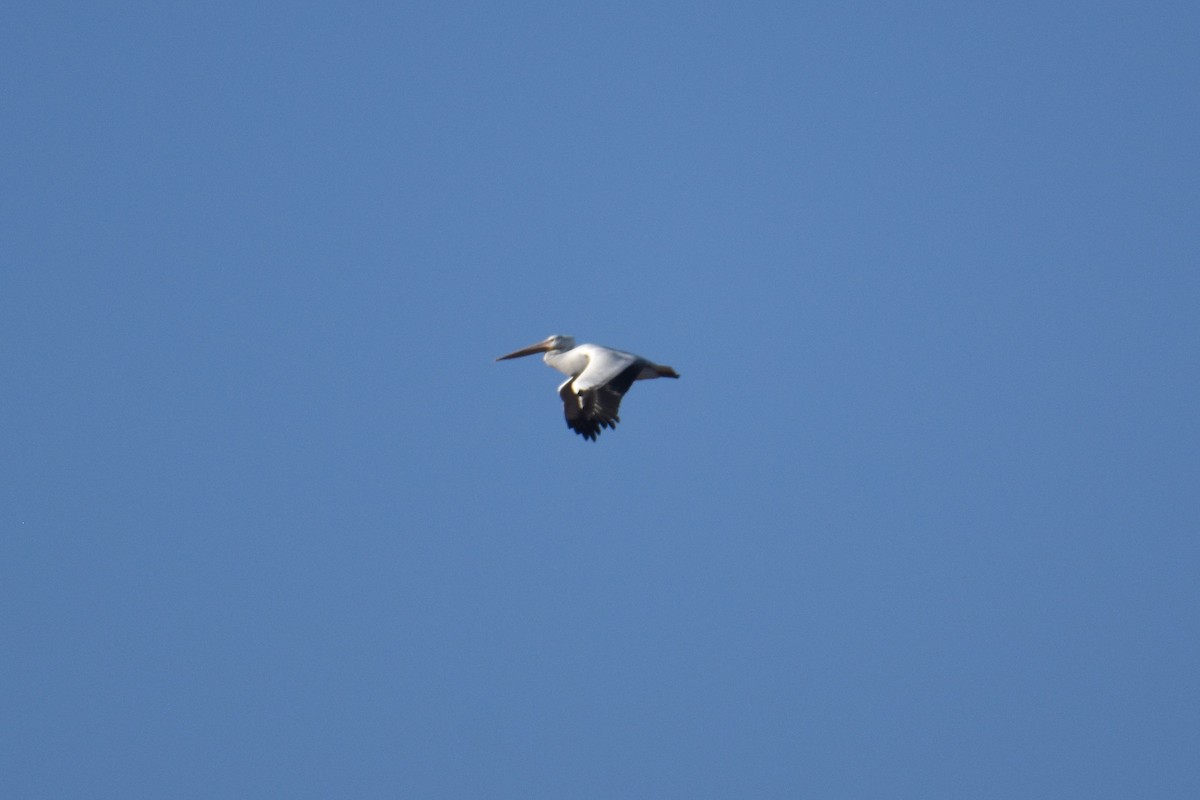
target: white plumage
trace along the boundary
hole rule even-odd
[[[679,378],[678,374],[670,367],[659,365],[634,354],[593,344],[576,344],[571,336],[554,335],[538,343],[500,357],[496,361],[521,357],[543,352],[545,363],[569,377],[557,390],[563,401],[567,425],[586,439],[594,441],[603,428],[615,428],[621,399],[635,381],[663,377]]]

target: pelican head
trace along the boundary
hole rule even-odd
[[[573,337],[557,334],[548,337],[540,342],[505,355],[498,357],[496,361],[511,359],[531,355],[542,352],[562,351],[569,350],[575,347],[575,341]]]

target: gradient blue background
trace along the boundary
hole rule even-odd
[[[0,795],[13,798],[410,797],[585,798],[1190,798],[1200,796],[1200,224],[1200,14],[1195,3],[963,3],[20,4],[0,25],[1,174]],[[635,351],[679,369],[683,379],[640,384],[625,398],[622,427],[588,444],[566,430],[554,389],[561,378],[534,359],[496,364],[493,357],[556,332]]]

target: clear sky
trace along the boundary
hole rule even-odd
[[[1200,795],[1200,14],[1195,3],[70,3],[36,2],[9,9],[0,30],[0,367],[0,796],[16,798],[409,797],[540,798],[1192,798]],[[494,357],[556,332],[633,351],[676,368],[683,378],[637,384],[624,401],[621,427],[587,443],[565,428],[554,373],[535,359],[495,364]]]

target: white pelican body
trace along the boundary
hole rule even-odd
[[[659,365],[637,355],[593,344],[576,344],[571,336],[553,335],[541,342],[495,359],[504,360],[545,352],[544,362],[569,377],[557,390],[563,401],[567,426],[586,439],[594,441],[603,428],[616,428],[620,400],[636,380],[664,377],[679,378],[678,374],[670,367]]]

